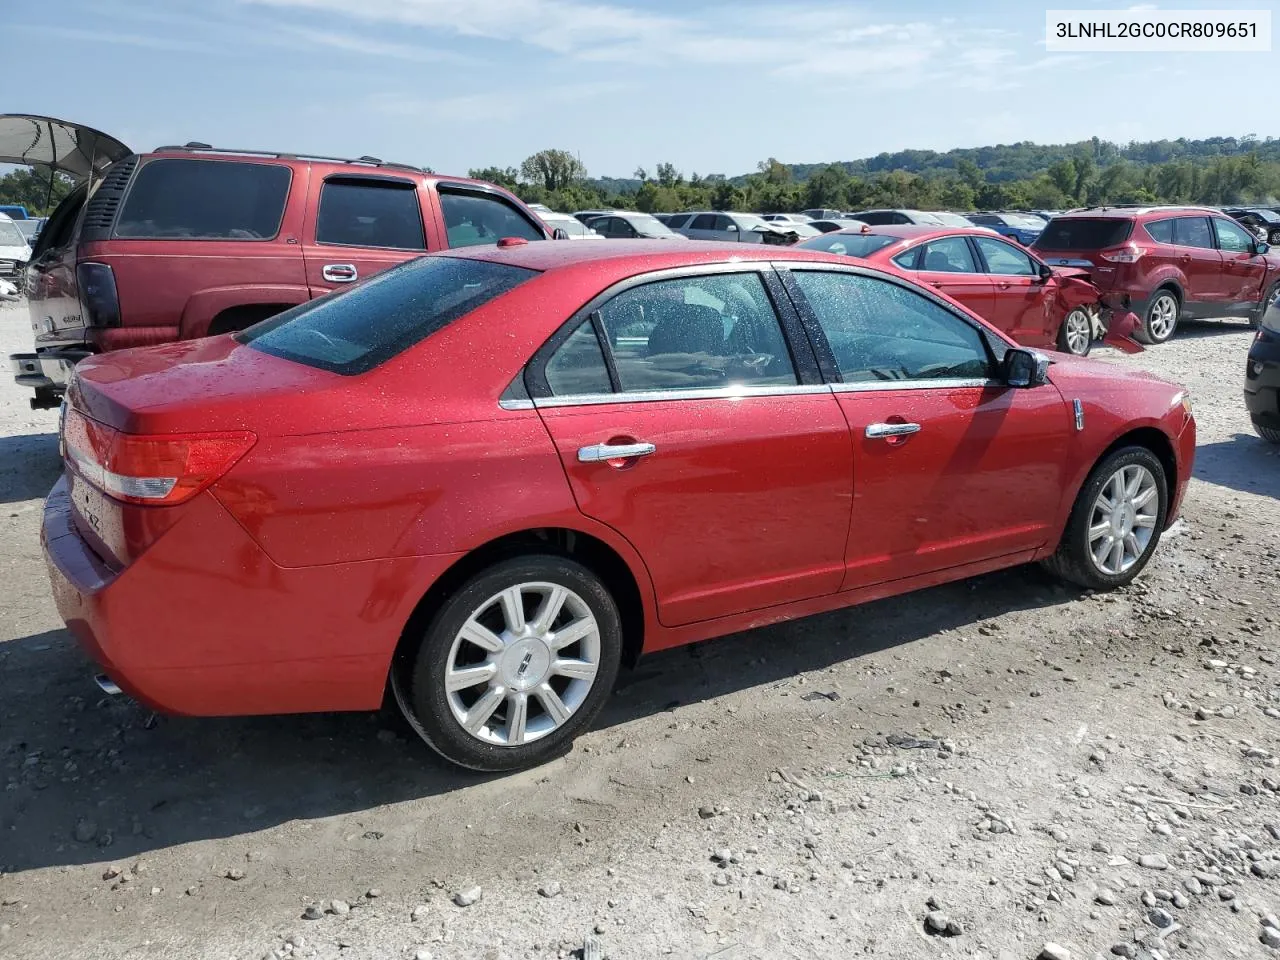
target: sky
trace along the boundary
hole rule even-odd
[[[904,148],[946,149],[1026,140],[1051,143],[1098,137],[1121,142],[1178,137],[1280,135],[1270,93],[1279,54],[1049,54],[1044,47],[1045,5],[1018,0],[878,0],[743,0],[705,3],[692,0],[45,0],[39,4],[0,0],[5,40],[1,110],[71,119],[113,134],[136,150],[196,140],[221,146],[350,156],[371,155],[457,174],[485,166],[514,166],[539,149],[554,147],[576,152],[592,176],[629,177],[635,169],[669,161],[684,173],[746,173],[768,156],[790,163],[850,160]],[[1276,8],[1278,0],[1194,1],[1159,6]],[[1128,4],[1063,0],[1052,7],[1122,9]]]

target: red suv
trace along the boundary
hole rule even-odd
[[[1092,282],[1104,292],[1128,297],[1130,308],[1144,321],[1135,336],[1149,345],[1170,339],[1180,318],[1239,316],[1255,324],[1279,288],[1280,258],[1268,254],[1269,248],[1232,219],[1213,209],[1194,207],[1151,207],[1115,206],[1074,212],[1055,217],[1031,246],[1049,265],[1087,267]]]
[[[58,131],[71,131],[81,144],[92,142],[95,162],[90,170],[78,149],[73,156],[0,156],[0,162],[49,162],[85,179],[55,210],[40,238],[25,275],[36,352],[10,357],[17,383],[35,389],[34,407],[57,407],[73,366],[89,354],[195,338],[243,329],[274,314],[422,254],[513,237],[547,240],[549,231],[515,196],[488,183],[439,175],[366,156],[353,160],[213,148],[197,142],[136,155],[115,139],[77,125],[50,121]],[[44,118],[0,117],[0,133],[33,122],[39,132]],[[55,151],[61,140],[55,132],[45,139]]]

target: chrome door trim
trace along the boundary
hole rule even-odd
[[[625,459],[632,459],[652,455],[656,450],[654,443],[642,442],[628,444],[600,444],[585,446],[578,449],[577,456],[578,461],[582,463],[594,463]]]
[[[941,378],[939,379],[912,379],[831,384],[832,391],[836,393],[867,392],[902,390],[930,390],[976,388],[995,388],[1009,386],[1001,381],[981,378]]]
[[[863,435],[868,439],[889,438],[906,436],[918,433],[921,429],[921,425],[917,423],[886,423],[867,424]]]
[[[325,281],[337,283],[349,283],[358,279],[358,270],[354,264],[346,263],[333,263],[324,265],[322,269],[322,276]]]
[[[547,408],[625,403],[639,403],[668,401],[721,399],[730,400],[823,394],[831,392],[831,385],[797,385],[755,386],[739,385],[721,388],[682,390],[636,391],[613,393],[586,394],[558,397],[534,398],[531,402],[534,408]],[[515,407],[505,407],[509,409],[524,409]],[[513,403],[518,401],[505,401],[502,403]]]

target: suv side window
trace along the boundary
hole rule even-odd
[[[622,392],[714,389],[734,385],[794,385],[799,381],[777,316],[758,272],[736,272],[725,274],[692,276],[656,281],[622,291],[599,308],[600,321],[614,359]]]
[[[1234,222],[1221,218],[1214,217],[1212,221],[1216,234],[1219,248],[1227,252],[1253,252],[1253,238],[1244,230]]]
[[[333,177],[325,181],[321,190],[316,230],[316,243],[360,247],[425,250],[424,232],[415,184],[410,181]]]
[[[982,334],[976,327],[912,290],[879,278],[855,274],[794,269],[793,276],[825,336],[844,382],[928,381],[938,379],[989,379],[994,364]]]
[[[257,162],[168,157],[151,160],[140,167],[125,199],[115,231],[118,238],[173,239],[270,240],[278,234],[293,174],[289,166]]]
[[[1173,244],[1174,222],[1171,218],[1163,220],[1152,221],[1145,224],[1145,229],[1152,239],[1160,243],[1169,244]]]
[[[691,215],[685,214],[677,214],[668,218],[666,222],[669,228],[674,230],[686,226]]]
[[[732,220],[729,216],[721,214],[716,216],[714,229],[718,231],[734,231],[738,229],[736,222]]]
[[[500,196],[480,191],[453,190],[441,187],[438,193],[441,209],[445,222],[448,246],[452,248],[495,243],[501,238],[514,237],[529,240],[542,240],[546,238],[545,233],[513,205]]]
[[[1174,236],[1175,245],[1202,248],[1213,248],[1215,244],[1209,225],[1205,217],[1181,217],[1175,219]]]
[[[716,228],[716,215],[707,213],[697,215],[689,226],[690,229],[709,230]]]
[[[986,272],[990,274],[1012,276],[1036,276],[1038,271],[1028,255],[1005,242],[991,237],[978,236],[973,238],[987,266]]]

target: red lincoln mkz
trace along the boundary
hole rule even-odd
[[[65,474],[47,500],[43,536],[59,612],[117,686],[155,709],[197,716],[378,709],[388,685],[413,725],[445,758],[474,769],[508,771],[562,752],[598,713],[622,664],[638,654],[1041,559],[1063,577],[1094,589],[1123,585],[1140,573],[1178,509],[1194,459],[1195,427],[1185,391],[1147,375],[1022,348],[940,293],[846,257],[775,247],[628,241],[600,244],[509,241],[416,259],[349,290],[302,305],[238,334],[92,357],[79,366],[64,411]]]

